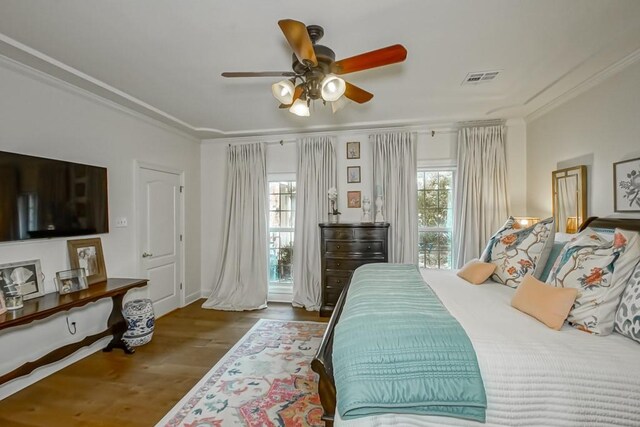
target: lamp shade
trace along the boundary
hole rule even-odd
[[[324,78],[321,83],[321,95],[323,100],[331,102],[336,101],[345,93],[346,88],[346,84],[344,80],[332,74],[327,74]]]
[[[540,218],[536,217],[529,217],[523,216],[521,217],[514,217],[515,220],[524,228],[530,227],[531,226],[539,222],[540,222]]]
[[[293,104],[289,109],[290,112],[298,116],[301,116],[306,117],[310,116],[310,112],[309,107],[306,100],[303,100],[299,98]]]
[[[272,85],[272,92],[274,97],[283,104],[287,105],[291,103],[293,99],[294,89],[293,83],[289,80],[283,80]]]
[[[340,98],[335,101],[331,102],[332,111],[334,114],[338,111],[340,110],[350,102],[349,99],[344,96],[341,96]]]

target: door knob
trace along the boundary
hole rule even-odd
[[[144,252],[142,255],[143,258],[145,258],[153,256],[153,254],[151,253]]]

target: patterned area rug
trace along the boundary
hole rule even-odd
[[[318,322],[284,321],[261,319],[251,329],[156,426],[212,427],[231,426],[293,426],[300,427],[325,425],[321,420],[322,410],[317,390],[317,377],[310,367],[310,363],[320,344],[326,325]]]

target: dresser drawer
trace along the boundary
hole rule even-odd
[[[354,230],[347,228],[328,228],[324,230],[324,238],[329,240],[333,239],[336,240],[353,240],[354,236]]]
[[[334,258],[325,258],[325,270],[345,270],[352,271],[364,264],[380,262],[384,262],[384,257],[377,257],[373,258],[357,259],[352,258],[348,259]]]
[[[339,288],[331,287],[325,287],[324,292],[325,290],[325,294],[323,300],[325,305],[330,305],[334,306],[339,298],[344,288],[344,287]]]
[[[387,234],[387,229],[377,228],[362,228],[354,230],[354,240],[386,240]]]
[[[358,241],[326,241],[326,252],[351,253],[361,253],[365,254],[372,253],[383,253],[383,241],[372,241],[368,242]]]
[[[345,285],[349,283],[351,274],[350,273],[343,276],[329,274],[325,275],[324,282],[324,287],[327,288],[342,289]]]

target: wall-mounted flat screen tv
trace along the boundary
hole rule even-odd
[[[108,233],[108,203],[107,172],[106,168],[0,151],[0,242],[41,238],[64,237],[104,233]]]

